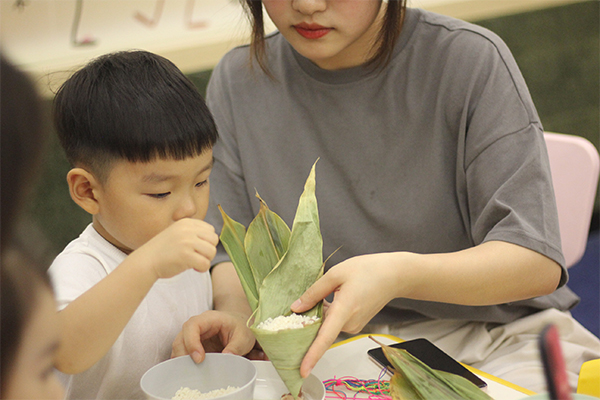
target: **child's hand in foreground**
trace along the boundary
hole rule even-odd
[[[219,240],[213,226],[201,220],[185,218],[175,222],[132,253],[144,259],[141,265],[149,265],[157,278],[170,278],[188,269],[192,268],[201,272],[205,272],[210,268],[210,264],[216,253],[216,246]]]
[[[247,316],[221,311],[210,310],[191,318],[183,325],[182,330],[173,341],[171,357],[175,357],[190,354],[196,363],[203,362],[206,352],[221,352],[247,356],[254,359],[264,359],[263,352],[255,348],[255,339],[251,331],[246,325]]]

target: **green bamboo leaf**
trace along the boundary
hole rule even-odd
[[[462,398],[468,399],[481,400],[488,400],[492,398],[489,395],[477,387],[477,386],[467,379],[461,376],[444,371],[438,370],[436,371],[449,382],[453,387],[455,391],[461,394]]]
[[[244,240],[244,244],[248,260],[255,274],[254,276],[256,287],[260,287],[265,277],[275,266],[283,256],[288,248],[291,233],[289,228],[281,218],[276,213],[272,212],[256,192],[256,196],[260,202],[260,210],[254,220],[250,223]]]
[[[394,400],[406,400],[413,399],[434,400],[441,399],[458,400],[462,399],[475,400],[491,400],[492,398],[471,382],[460,376],[442,371],[434,370],[404,349],[397,349],[382,344],[371,338],[380,344],[386,357],[394,367],[395,372],[394,376],[400,375],[393,380],[403,387],[397,387],[392,390],[399,397],[393,397]]]
[[[323,317],[323,302],[303,314],[309,316],[319,316],[319,321],[297,329],[285,329],[273,332],[256,327],[267,319],[291,315],[290,305],[303,294],[323,273],[322,238],[320,229],[316,195],[315,162],[307,179],[298,206],[291,231],[279,216],[268,209],[265,202],[257,195],[261,203],[261,209],[248,228],[248,232],[243,231],[243,226],[228,218],[221,209],[225,223],[222,234],[222,242],[233,261],[249,301],[253,307],[253,322],[251,329],[292,395],[297,399],[304,380],[300,375],[299,368],[303,358],[316,336]]]
[[[288,251],[276,266],[264,279],[263,283],[259,288],[259,300],[256,318],[258,324],[268,318],[274,318],[281,315],[289,315],[291,304],[297,299],[323,274],[322,257],[322,246],[319,242],[314,224],[305,222],[295,223],[291,237]]]
[[[244,246],[244,239],[246,230],[244,226],[230,218],[218,204],[224,222],[220,237],[221,242],[229,255],[239,277],[244,291],[252,311],[256,310],[258,303],[258,291],[256,286],[253,272],[247,258]]]
[[[297,299],[323,274],[322,237],[320,231],[319,217],[315,191],[316,190],[315,163],[311,169],[298,205],[292,228],[288,251],[276,266],[265,278],[262,285],[258,287],[259,295],[258,312],[256,318],[258,323],[270,318],[290,314],[290,306]]]
[[[444,380],[440,378],[436,371],[430,368],[411,355],[405,349],[393,349],[393,352],[398,354],[389,359],[395,370],[395,374],[401,375],[405,382],[417,396],[415,399],[431,400],[444,399],[452,400],[469,399],[462,397],[451,388]]]
[[[261,203],[261,208],[263,204],[266,209],[265,216],[266,224],[268,225],[274,246],[277,253],[278,259],[281,259],[288,249],[291,232],[290,229],[284,221],[275,213],[268,209],[268,206],[256,192],[257,197]]]
[[[393,400],[425,400],[420,394],[406,379],[402,374],[395,373],[390,380],[390,394]]]
[[[317,202],[315,192],[316,186],[315,163],[312,168],[299,201],[291,232],[288,249],[279,262],[265,278],[259,289],[259,301],[254,323],[252,327],[258,341],[270,360],[282,360],[273,362],[276,369],[292,395],[296,398],[304,380],[300,375],[299,368],[303,358],[317,334],[320,323],[307,326],[301,329],[279,331],[274,334],[265,335],[255,327],[266,319],[291,314],[290,305],[303,294],[323,273],[322,237],[320,231]],[[304,315],[317,315],[322,321],[322,302]],[[296,342],[305,344],[296,346]]]

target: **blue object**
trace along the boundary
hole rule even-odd
[[[570,277],[568,285],[575,293],[581,297],[581,302],[571,311],[574,318],[598,337],[600,337],[600,231],[597,230],[590,233],[587,244],[586,250],[581,260],[569,269],[569,273]]]

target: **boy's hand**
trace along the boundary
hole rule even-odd
[[[169,278],[191,268],[201,272],[207,271],[210,267],[211,261],[216,254],[216,246],[219,240],[213,226],[202,220],[185,218],[174,223],[135,251],[131,255],[137,254],[137,257],[144,257],[143,265],[150,265],[157,278]]]
[[[246,325],[246,317],[227,312],[210,310],[191,318],[183,325],[182,330],[177,336],[173,343],[171,357],[175,357],[190,354],[193,360],[198,363],[203,361],[207,352],[219,352],[251,356],[256,359],[264,359],[264,353],[254,350],[255,339],[251,331]]]

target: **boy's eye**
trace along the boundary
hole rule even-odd
[[[209,180],[205,180],[196,184],[196,187],[201,187],[205,185],[208,181]]]
[[[147,195],[154,198],[161,199],[167,197],[170,193],[171,192],[166,192],[164,193],[153,194],[149,194]]]

